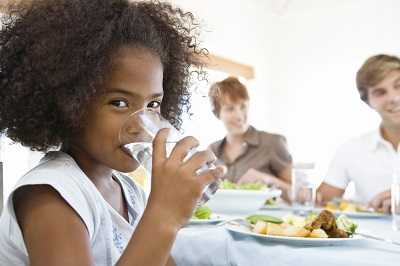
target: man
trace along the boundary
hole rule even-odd
[[[325,202],[335,197],[341,197],[350,181],[355,182],[356,198],[359,202],[367,203],[376,210],[390,212],[390,187],[394,173],[399,173],[400,159],[400,61],[398,57],[381,54],[369,58],[358,71],[356,81],[358,90],[360,94],[360,98],[379,114],[381,118],[380,127],[374,131],[351,140],[340,147],[332,161],[325,179],[318,190],[319,202]]]

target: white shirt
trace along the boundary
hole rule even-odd
[[[339,148],[331,162],[329,169],[324,182],[328,184],[341,189],[345,189],[350,182],[354,180],[355,188],[355,200],[366,203],[368,202],[379,193],[390,188],[394,171],[399,163],[400,153],[393,148],[392,144],[385,140],[381,135],[380,130],[376,130],[349,141],[344,144]]]
[[[129,222],[127,221],[106,202],[95,186],[79,167],[70,155],[62,152],[51,152],[44,157],[39,165],[23,176],[18,182],[13,192],[18,188],[27,185],[47,184],[57,191],[82,219],[88,230],[93,258],[96,266],[110,266],[116,263],[131,237],[145,209],[146,199],[143,191],[130,178],[118,173],[114,174],[121,186],[128,206]],[[20,228],[17,222],[13,206],[12,197],[12,192],[0,218],[0,265],[12,266],[16,265],[20,266],[29,265],[29,258]]]

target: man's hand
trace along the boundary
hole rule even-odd
[[[390,213],[391,209],[391,192],[390,190],[386,190],[376,195],[369,203],[369,207],[372,207],[374,210],[386,213]]]

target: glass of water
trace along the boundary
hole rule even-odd
[[[292,191],[291,195],[292,205],[294,211],[299,213],[303,213],[311,211],[315,206],[316,192],[316,188],[312,178],[314,174],[314,163],[298,163],[293,166],[292,183]]]
[[[397,166],[394,171],[392,183],[391,188],[391,204],[392,222],[392,226],[393,230],[398,231],[400,230],[400,175],[399,177],[400,172]]]
[[[152,110],[142,109],[131,114],[127,119],[121,128],[119,134],[119,141],[138,163],[144,167],[151,176],[152,171],[152,142],[156,134],[163,128],[169,128],[170,131],[166,141],[167,156],[168,157],[176,143],[184,137],[181,133],[172,126],[169,121],[162,117],[160,113]],[[198,205],[202,205],[209,200],[212,195],[219,189],[219,179],[206,187],[203,192],[202,196],[198,202]],[[214,164],[204,164],[197,172],[198,175],[209,169],[215,168]],[[150,194],[151,182],[151,177],[145,188],[146,192]],[[186,160],[192,156],[197,151],[193,149],[188,152]]]

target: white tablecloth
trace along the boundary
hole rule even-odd
[[[194,226],[184,228],[179,232],[172,253],[178,266],[203,265],[221,265],[260,266],[264,265],[283,266],[310,266],[315,265],[322,266],[339,265],[366,266],[371,265],[400,266],[400,247],[388,243],[371,240],[363,240],[332,246],[311,246],[291,245],[280,243],[275,243],[265,240],[236,234],[232,234],[222,227],[210,226]],[[391,222],[389,218],[365,219],[354,219],[359,225],[359,230],[395,240],[400,241],[400,232],[394,232],[391,228]],[[269,211],[268,214],[278,216],[283,214],[278,211]]]

